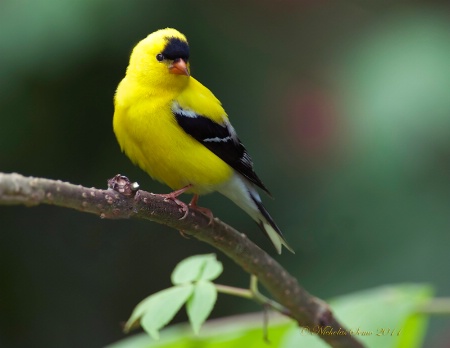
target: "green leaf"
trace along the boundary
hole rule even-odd
[[[429,300],[432,291],[429,286],[420,284],[406,284],[385,286],[358,292],[337,298],[330,302],[335,315],[346,329],[353,330],[355,337],[363,342],[367,348],[417,348],[422,346],[428,316],[417,314],[417,309]],[[161,332],[161,340],[156,342],[146,335],[135,335],[108,346],[108,348],[183,348],[192,347],[213,348],[252,348],[265,347],[262,325],[263,317],[262,313],[236,316],[206,322],[198,336],[192,334],[192,330],[185,324],[174,325],[165,329]],[[268,338],[271,345],[266,347],[289,348],[293,347],[324,348],[329,347],[316,334],[312,334],[288,318],[272,312],[269,317]],[[394,330],[394,335],[387,334],[387,329]],[[362,332],[373,332],[365,337]],[[376,336],[382,333],[380,329],[384,329],[384,336]]]
[[[175,268],[172,274],[171,279],[173,284],[176,285],[189,283],[201,280],[211,280],[217,278],[222,272],[223,268],[221,262],[217,261],[215,254],[207,254],[203,255],[198,255],[189,257],[181,261]]]
[[[169,322],[192,294],[194,286],[190,284],[185,284],[166,289],[158,292],[148,297],[139,303],[135,308],[131,316],[125,325],[124,331],[128,332],[136,326],[138,320],[140,319],[141,326],[155,339],[159,339],[159,330]]]
[[[207,259],[206,261],[203,269],[200,275],[200,279],[203,280],[213,280],[217,278],[222,272],[223,270],[223,266],[221,262],[216,260],[215,255],[213,256],[215,257]]]
[[[399,334],[399,340],[396,348],[417,348],[422,347],[422,342],[426,332],[428,317],[424,315],[420,314],[413,314],[406,320]],[[403,334],[406,332],[410,332],[415,333],[411,335]]]
[[[208,317],[212,310],[217,299],[217,291],[214,285],[209,281],[201,280],[195,284],[195,287],[193,292],[187,303],[187,309],[188,317],[195,334],[198,334],[200,329],[202,325]]]

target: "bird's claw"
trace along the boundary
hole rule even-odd
[[[183,231],[185,230],[179,230],[180,235],[184,238],[186,239],[190,239],[190,236]]]
[[[178,219],[181,220],[182,220],[186,218],[189,213],[189,208],[186,204],[185,207],[187,208],[182,207],[181,209],[182,213],[184,210],[184,215],[180,218]]]
[[[180,210],[185,214],[178,220],[182,220],[186,218],[191,208],[192,209],[196,210],[205,215],[209,218],[208,227],[213,223],[214,217],[210,209],[204,207],[200,207],[197,205],[198,201],[198,195],[195,193],[191,201],[188,205],[177,198],[181,194],[193,186],[189,185],[179,190],[172,192],[168,194],[161,194],[158,196],[164,197],[164,201],[166,202],[170,200],[174,201],[181,209]]]
[[[210,226],[212,223],[214,218],[213,214],[210,209],[203,207],[201,207],[197,205],[198,201],[198,195],[194,195],[190,203],[189,202],[189,207],[190,207],[196,210],[205,215],[209,218],[208,226]]]
[[[168,194],[159,194],[160,197],[164,197],[164,201],[166,202],[170,200],[174,201],[180,208],[181,212],[184,212],[184,215],[178,220],[182,220],[186,218],[189,212],[189,208],[187,204],[176,198],[187,190],[193,185],[190,184],[180,189],[175,191]]]
[[[209,218],[208,226],[209,226],[213,223],[214,217],[212,212],[210,209],[203,207],[195,206],[191,206],[193,205],[189,204],[189,207],[193,208]]]
[[[176,203],[180,209],[181,212],[184,212],[183,216],[178,220],[182,220],[186,218],[189,212],[189,207],[187,204],[176,198],[176,196],[172,194],[161,194],[160,196],[164,197],[164,201],[167,202],[170,200]]]

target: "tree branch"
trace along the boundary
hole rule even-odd
[[[103,218],[117,219],[122,218],[141,218],[167,225],[190,235],[219,249],[249,273],[255,275],[277,302],[287,309],[286,314],[295,320],[300,326],[309,327],[312,331],[314,327],[330,327],[333,331],[346,330],[333,315],[328,305],[323,301],[311,295],[298,284],[297,280],[293,277],[277,262],[265,252],[253,243],[243,234],[215,218],[211,224],[208,217],[194,210],[190,210],[185,219],[179,220],[184,214],[176,203],[154,194],[139,190],[130,183],[127,178],[119,175],[108,181],[108,190],[101,190],[48,179],[25,177],[19,174],[8,174],[0,173],[0,205],[21,205],[32,206],[42,204],[47,204],[70,208],[80,211],[96,214]],[[333,347],[364,347],[355,338],[348,335],[323,335],[319,337]]]

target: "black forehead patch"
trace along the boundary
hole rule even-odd
[[[188,60],[189,56],[189,47],[186,41],[184,41],[178,38],[173,37],[169,37],[168,39],[167,37],[167,43],[162,53],[163,54],[165,58],[172,60],[179,58],[181,58],[185,60]]]

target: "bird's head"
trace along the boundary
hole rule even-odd
[[[127,74],[134,75],[148,83],[161,86],[165,85],[172,87],[175,85],[185,85],[190,75],[189,66],[189,48],[187,40],[185,36],[177,30],[170,28],[166,28],[154,32],[138,43],[131,54],[130,61],[127,72]]]

